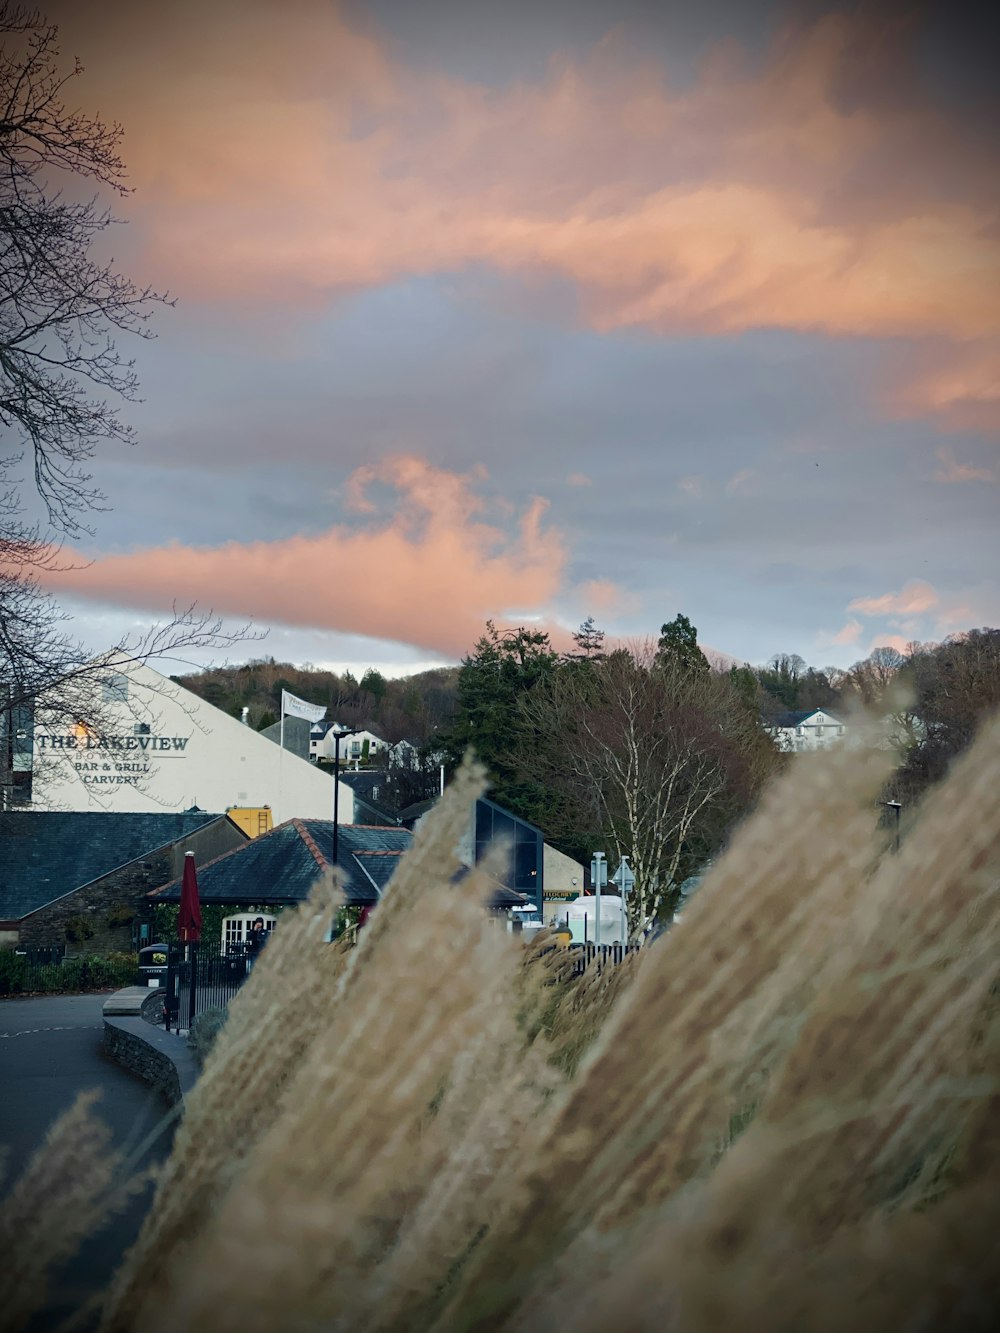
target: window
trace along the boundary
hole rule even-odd
[[[102,683],[102,702],[128,702],[128,678],[122,674],[115,673]]]
[[[222,954],[240,953],[253,921],[259,917],[263,917],[265,931],[270,932],[276,924],[275,915],[259,911],[239,914],[223,919]]]
[[[817,725],[815,729],[815,734],[817,739],[823,737],[824,733],[824,727],[821,725]]]

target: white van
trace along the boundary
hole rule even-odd
[[[620,896],[601,893],[599,901],[597,896],[580,896],[561,907],[555,924],[569,929],[572,944],[594,943],[596,939],[597,905],[600,900],[600,943],[604,945],[627,943],[628,928],[624,901]]]

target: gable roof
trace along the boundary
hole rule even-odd
[[[171,813],[9,811],[0,818],[0,920],[18,920],[56,900],[138,860],[145,859],[202,828],[227,816],[194,809]]]
[[[197,868],[200,899],[204,903],[289,905],[306,900],[318,877],[332,867],[333,820],[292,819],[256,839]],[[346,902],[354,906],[375,904],[413,838],[408,830],[392,827],[343,824],[339,826],[338,865],[343,877]],[[180,878],[150,893],[150,897],[162,902],[180,902]]]
[[[352,788],[356,796],[366,799],[371,799],[373,790],[380,786],[384,786],[386,782],[386,775],[378,770],[340,771],[340,780]]]
[[[790,728],[802,725],[809,719],[819,714],[829,717],[832,723],[842,725],[842,720],[827,708],[814,708],[809,710],[787,711],[776,714],[768,724],[772,728]]]

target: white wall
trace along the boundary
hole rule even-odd
[[[552,897],[569,898],[582,893],[584,886],[584,869],[582,865],[545,842],[543,854],[543,886],[545,899]]]
[[[775,727],[773,734],[780,749],[787,752],[801,752],[825,749],[843,739],[846,732],[845,726],[839,719],[827,714],[820,709],[805,719],[799,727]]]
[[[293,817],[332,819],[333,789],[331,777],[148,667],[129,666],[122,674],[128,677],[127,700],[102,702],[102,735],[89,737],[83,728],[67,728],[65,722],[44,726],[44,700],[37,707],[34,749],[35,772],[32,809],[157,812],[180,811],[195,805],[216,813],[236,805],[270,805],[276,824]],[[341,823],[353,822],[353,791],[341,782],[338,815]]]
[[[365,740],[369,742],[369,760],[373,759],[386,748],[386,741],[367,730],[350,735],[342,736],[339,747],[340,762],[346,769],[352,764],[360,762]],[[315,751],[311,752],[325,759],[333,760],[335,756],[334,728],[330,728]]]

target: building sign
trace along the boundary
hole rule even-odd
[[[158,751],[184,752],[189,737],[161,737],[149,735],[114,736],[96,736],[81,729],[81,734],[56,735],[52,736],[36,735],[35,740],[39,749],[64,750]]]
[[[83,785],[138,785],[154,773],[149,761],[150,751],[158,756],[183,757],[189,738],[181,736],[159,736],[145,734],[96,736],[81,725],[74,732],[63,735],[36,734],[35,742],[40,751],[58,752],[77,751],[88,755],[72,763]]]

